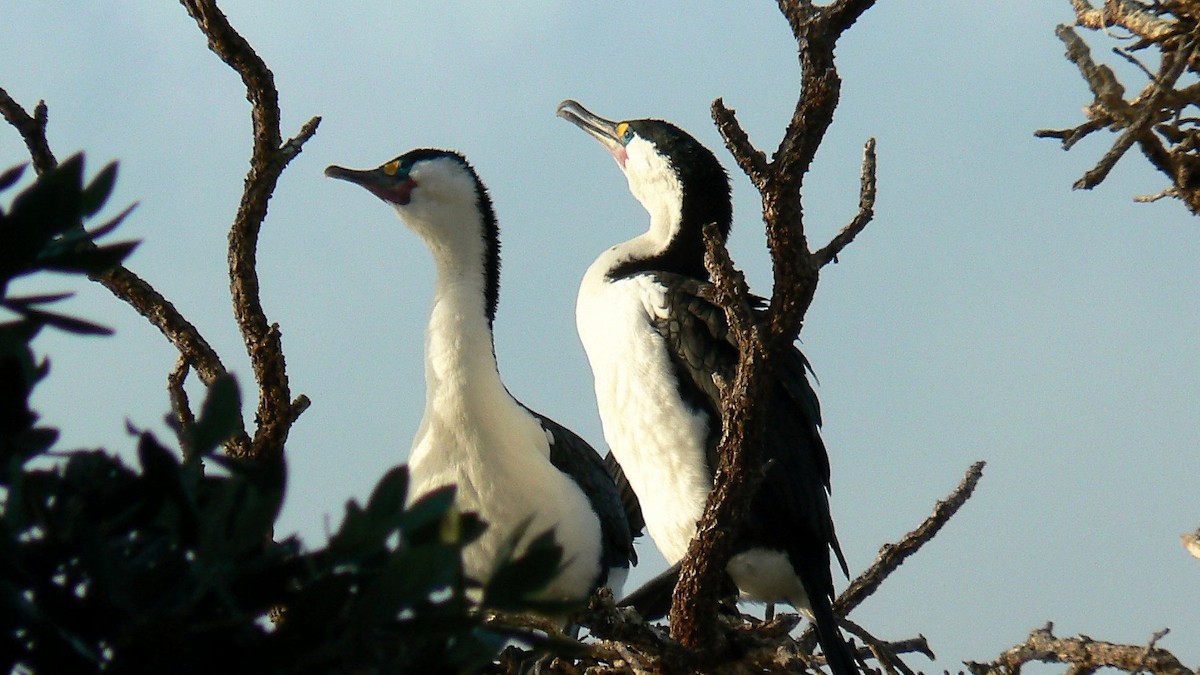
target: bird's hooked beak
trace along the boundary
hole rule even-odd
[[[617,132],[619,123],[611,121],[594,114],[576,101],[568,99],[559,104],[557,111],[558,116],[574,124],[597,140],[612,154],[619,164],[623,167],[627,156],[625,146]]]
[[[386,202],[402,205],[407,205],[411,199],[412,188],[417,184],[407,174],[401,175],[396,172],[395,168],[389,169],[394,163],[389,163],[370,170],[351,169],[335,165],[328,166],[324,172],[325,176],[350,182],[359,185]]]

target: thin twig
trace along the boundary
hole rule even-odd
[[[813,257],[817,265],[823,266],[831,262],[836,262],[838,254],[851,243],[873,218],[876,195],[876,167],[875,138],[870,138],[865,145],[863,162],[860,177],[860,195],[858,211],[850,223],[832,239],[828,245],[814,253]]]
[[[175,367],[169,375],[167,388],[170,397],[172,410],[177,427],[177,436],[185,457],[191,456],[193,450],[188,439],[187,431],[195,423],[195,418],[190,406],[187,394],[183,386],[190,371],[189,363],[185,357],[180,356]]]
[[[229,234],[229,265],[234,312],[248,352],[259,390],[256,419],[258,424],[253,443],[252,456],[274,455],[282,452],[291,424],[304,406],[292,402],[278,324],[269,323],[261,304],[256,265],[257,243],[269,200],[281,173],[315,131],[320,119],[315,117],[303,126],[299,134],[284,144],[281,137],[278,95],[271,72],[249,43],[235,30],[213,0],[180,0],[208,39],[208,47],[241,76],[250,103],[254,140],[250,167],[241,201]]]
[[[1070,638],[1059,638],[1053,635],[1053,624],[1048,623],[1043,627],[1032,631],[1026,641],[1007,650],[991,663],[966,662],[967,669],[974,675],[1010,675],[1019,671],[1024,664],[1034,662],[1070,664],[1076,672],[1093,672],[1100,668],[1112,668],[1130,673],[1145,671],[1159,675],[1196,675],[1195,671],[1184,666],[1171,652],[1156,646],[1157,639],[1152,639],[1150,646],[1117,644],[1093,639],[1083,635]]]
[[[986,462],[978,461],[971,465],[958,485],[946,498],[937,502],[930,516],[894,544],[885,544],[871,566],[856,578],[833,602],[835,614],[843,617],[847,615],[880,587],[884,580],[937,534],[958,511],[972,495],[981,477]],[[810,625],[799,639],[800,644],[810,649],[817,642],[814,627]]]
[[[4,89],[0,87],[0,113],[10,125],[18,131],[28,148],[35,170],[39,175],[57,166],[57,161],[49,146],[46,135],[46,129],[48,122],[48,110],[44,101],[39,101],[35,107],[33,115],[29,115]]]
[[[153,286],[125,267],[119,265],[105,272],[89,277],[110,291],[114,296],[130,305],[162,333],[196,371],[202,381],[208,385],[227,372],[216,352],[193,325],[163,296]],[[0,103],[4,116],[21,134],[30,150],[31,157],[39,174],[57,165],[46,138],[46,121],[48,117],[45,103],[40,101],[32,117],[0,88]],[[225,444],[226,452],[233,456],[244,456],[250,451],[250,441],[239,418],[238,430]]]
[[[874,563],[862,574],[858,576],[834,602],[835,611],[842,616],[847,615],[878,588],[886,578],[935,536],[971,497],[983,473],[987,462],[979,461],[971,465],[958,485],[946,498],[937,502],[930,516],[896,543],[883,546]]]
[[[1073,189],[1091,189],[1104,180],[1117,162],[1134,143],[1147,133],[1149,126],[1156,121],[1160,114],[1159,103],[1167,94],[1191,59],[1198,42],[1193,41],[1172,61],[1164,60],[1158,81],[1154,84],[1155,90],[1138,115],[1099,162],[1073,185]]]
[[[749,177],[756,188],[761,190],[765,186],[766,175],[769,167],[764,153],[753,146],[747,134],[741,127],[737,120],[735,111],[725,106],[723,99],[718,98],[711,104],[711,114],[728,150],[744,173]]]

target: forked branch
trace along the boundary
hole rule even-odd
[[[720,98],[712,104],[712,116],[730,152],[761,194],[768,245],[773,263],[774,280],[768,312],[759,319],[746,309],[751,306],[748,292],[719,241],[709,236],[706,263],[741,352],[734,380],[722,392],[723,431],[718,450],[720,459],[704,513],[683,564],[671,611],[671,634],[683,645],[703,655],[719,651],[723,646],[717,624],[715,599],[732,551],[732,532],[742,520],[764,471],[758,450],[773,355],[792,347],[815,292],[822,258],[810,252],[805,235],[800,193],[804,178],[831,122],[841,88],[834,61],[835,42],[875,0],[841,0],[821,7],[805,0],[779,0],[779,8],[791,26],[800,50],[800,91],[794,112],[772,160],[754,147],[734,114]],[[872,218],[874,198],[873,144],[869,144],[869,178],[864,178],[858,218],[822,254],[832,259]]]
[[[120,265],[102,273],[90,277],[133,308],[161,332],[207,385],[227,372],[216,352],[193,325],[163,296],[150,284],[125,267]],[[20,133],[28,148],[36,170],[40,174],[56,166],[57,162],[49,146],[46,135],[48,115],[45,103],[39,102],[32,117],[2,89],[0,89],[0,111],[8,122]],[[231,456],[244,456],[250,454],[251,444],[243,426],[224,446]]]
[[[273,74],[247,41],[235,30],[213,0],[181,0],[184,6],[208,39],[208,47],[241,76],[250,103],[254,143],[243,195],[229,233],[229,266],[234,313],[247,349],[258,386],[257,427],[251,453],[255,457],[275,456],[282,452],[291,424],[309,404],[307,397],[291,398],[279,326],[269,323],[262,306],[256,267],[256,255],[259,235],[271,195],[282,172],[316,130],[321,118],[315,117],[305,124],[298,135],[284,143],[280,131],[280,112]]]

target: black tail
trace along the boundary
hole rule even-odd
[[[617,605],[621,607],[633,607],[647,622],[663,618],[670,612],[675,588],[678,582],[681,568],[681,562],[677,562],[664,571],[618,601]],[[721,597],[726,598],[736,598],[738,590],[726,573],[722,579]]]
[[[814,594],[809,598],[819,643],[824,654],[830,670],[834,675],[858,675],[859,671],[853,652],[840,633],[830,600],[826,595]]]
[[[623,607],[633,607],[647,622],[664,617],[670,610],[674,590],[678,581],[681,564],[677,563],[620,599],[617,605]]]

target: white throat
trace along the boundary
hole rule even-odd
[[[460,208],[443,211],[437,219],[430,218],[418,208],[398,208],[408,225],[424,239],[433,255],[437,272],[431,313],[425,341],[426,417],[441,411],[458,416],[498,405],[516,406],[502,384],[494,354],[492,330],[487,316],[485,256],[485,248],[478,209],[465,204]]]
[[[628,155],[622,169],[627,179],[630,191],[650,215],[650,227],[644,234],[626,243],[639,254],[660,252],[678,232],[682,222],[682,187],[674,171],[649,143],[639,138],[629,144]],[[646,146],[642,149],[638,144]]]

